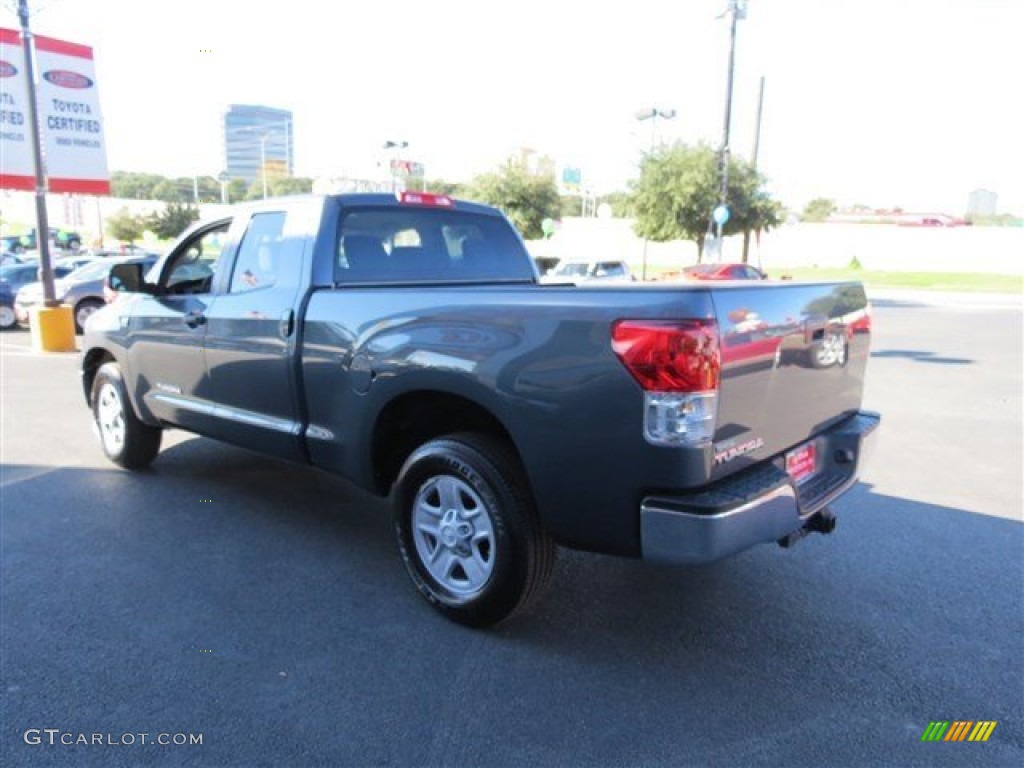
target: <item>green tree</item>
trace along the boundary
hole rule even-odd
[[[241,179],[232,179],[228,185],[228,192],[229,202],[236,202],[245,199],[249,188],[247,182]]]
[[[247,201],[251,201],[263,199],[264,195],[263,179],[257,179],[248,185],[242,199]],[[267,193],[269,197],[269,181],[268,179]]]
[[[109,235],[117,240],[132,243],[141,237],[147,226],[147,217],[130,213],[127,208],[121,208],[114,214],[108,217],[106,221],[106,228]]]
[[[284,196],[291,195],[308,194],[312,192],[313,183],[313,179],[302,177],[280,177],[268,179],[268,191],[270,196]]]
[[[633,218],[635,215],[633,196],[627,191],[620,191],[607,194],[601,197],[598,205],[606,203],[611,206],[613,218]]]
[[[111,192],[114,197],[130,199],[154,199],[153,191],[156,186],[167,179],[156,174],[116,171],[111,176]]]
[[[530,173],[521,161],[510,159],[497,171],[476,177],[464,192],[468,198],[490,204],[502,209],[525,239],[539,239],[543,235],[541,223],[546,218],[558,218],[560,214],[560,202],[557,186],[553,174],[534,175]]]
[[[152,189],[152,199],[168,202],[184,202],[187,198],[182,194],[182,190],[176,182],[170,179],[164,179]]]
[[[197,180],[199,202],[208,203],[217,203],[221,202],[221,187],[219,182],[213,176],[199,176]]]
[[[563,219],[561,218],[578,217],[582,215],[583,198],[579,195],[560,195],[559,215],[555,218]]]
[[[454,182],[450,182],[440,179],[435,179],[431,180],[424,180],[423,184],[423,188],[427,193],[446,195],[451,197],[460,198],[465,196],[466,192],[466,185]]]
[[[165,239],[175,238],[179,235],[190,225],[199,219],[199,210],[191,204],[172,202],[161,212],[152,214],[146,221],[146,226],[159,237]]]
[[[701,256],[709,229],[711,213],[720,201],[720,182],[717,153],[705,144],[693,146],[677,144],[671,147],[662,148],[647,156],[642,163],[640,178],[633,183],[632,200],[636,218],[634,229],[639,236],[658,242],[684,238],[696,242]],[[747,241],[751,232],[768,230],[778,225],[781,218],[781,205],[763,191],[764,178],[747,162],[733,157],[729,164],[727,200],[731,216],[723,228],[723,235],[744,234]]]
[[[802,221],[809,222],[824,222],[836,210],[836,206],[833,200],[825,198],[816,198],[811,200],[806,204],[800,217]]]

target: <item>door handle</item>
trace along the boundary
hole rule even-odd
[[[189,327],[193,329],[206,324],[207,320],[206,316],[200,310],[193,310],[186,314],[183,319],[185,324]]]
[[[282,338],[286,339],[290,337],[294,329],[294,314],[293,310],[289,309],[282,314],[279,324],[279,333]]]

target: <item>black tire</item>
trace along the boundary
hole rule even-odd
[[[94,423],[103,451],[112,462],[128,469],[138,469],[148,466],[156,457],[160,449],[162,429],[144,424],[138,419],[129,400],[119,366],[109,361],[100,367],[93,382],[91,396]]]
[[[77,335],[84,333],[84,326],[88,316],[102,308],[105,304],[102,300],[93,298],[86,298],[77,303],[74,308],[74,322]]]
[[[812,346],[809,352],[809,363],[812,368],[821,369],[836,366],[842,367],[846,364],[848,353],[848,345],[845,338],[842,334],[829,334],[826,338]]]
[[[557,546],[540,524],[524,472],[514,452],[503,442],[485,434],[457,434],[430,441],[413,452],[402,467],[393,491],[394,520],[400,555],[417,589],[436,610],[455,622],[474,627],[489,627],[525,609],[542,594],[552,575]]]
[[[6,330],[17,327],[17,318],[13,307],[9,307],[6,305],[0,305],[0,329]]]

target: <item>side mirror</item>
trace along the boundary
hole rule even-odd
[[[148,292],[143,279],[144,271],[144,265],[140,263],[120,263],[112,266],[106,281],[106,287],[115,292]]]

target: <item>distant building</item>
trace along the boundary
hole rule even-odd
[[[223,116],[223,136],[224,166],[230,179],[240,179],[250,183],[262,179],[264,170],[268,178],[290,176],[294,173],[293,117],[291,111],[258,105],[229,105]]]
[[[968,216],[996,216],[998,197],[997,193],[983,189],[976,189],[970,193],[968,202],[967,213]]]

